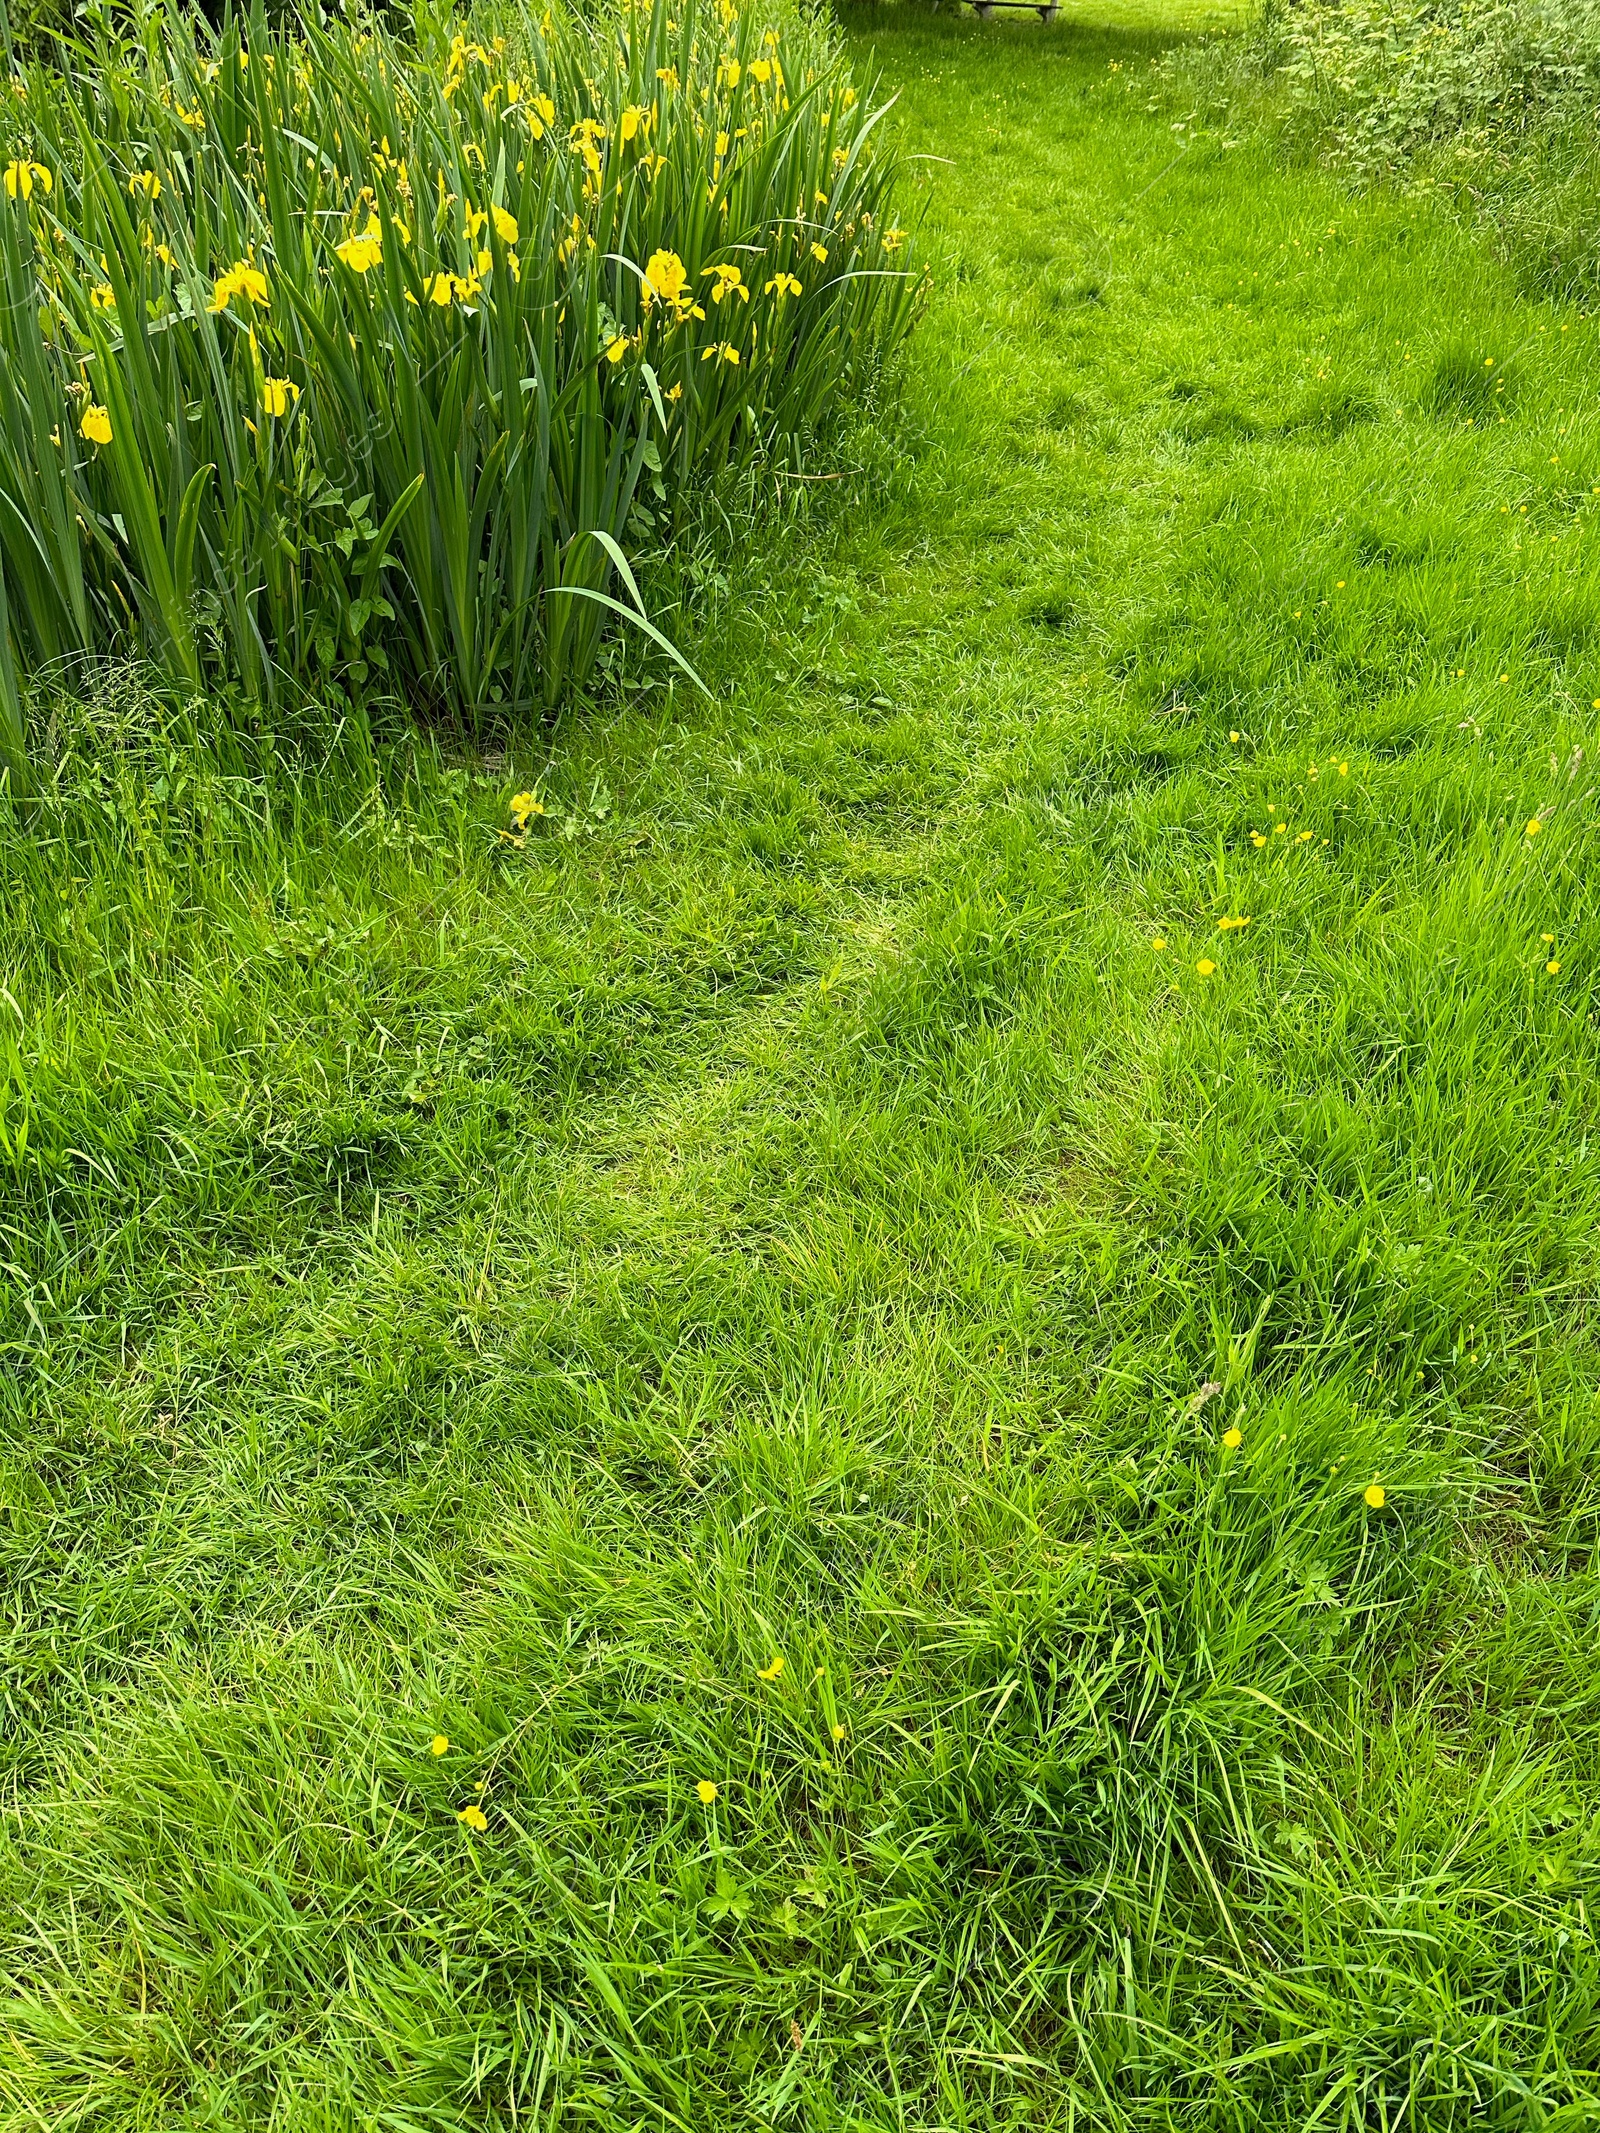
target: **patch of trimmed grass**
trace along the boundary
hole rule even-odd
[[[1592,756],[1599,688],[1592,323],[1528,305],[1443,222],[1172,128],[1143,75],[1154,33],[915,17],[858,18],[902,92],[939,279],[897,427],[840,446],[837,485],[680,583],[715,707],[650,690],[493,765],[330,734],[207,754],[131,690],[63,713],[59,793],[3,842],[5,1819],[1,2125],[1262,2128],[1587,2126],[1600,2108],[1597,1858],[1596,952]],[[1464,347],[1517,366],[1507,419],[1437,389]],[[535,784],[549,807],[523,847],[504,839],[509,794]]]

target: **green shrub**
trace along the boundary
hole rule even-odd
[[[1478,142],[1535,124],[1552,106],[1592,88],[1600,78],[1600,7],[1592,0],[1309,0],[1273,14],[1278,69],[1302,121],[1318,132],[1335,157],[1366,174],[1396,169],[1436,142]]]
[[[826,411],[870,381],[912,321],[917,292],[892,210],[894,165],[824,32],[775,30],[697,0],[604,26],[522,22],[509,42],[421,17],[403,38],[378,20],[210,30],[187,15],[144,11],[122,32],[99,16],[63,71],[19,71],[1,122],[0,693],[11,754],[22,750],[21,673],[136,650],[186,689],[227,678],[260,704],[293,687],[387,688],[462,719],[546,705],[591,669],[610,610],[644,618],[625,550],[659,538],[689,490],[761,455],[792,454]]]
[[[1544,293],[1591,293],[1600,283],[1600,228],[1592,211],[1600,147],[1596,116],[1600,80],[1600,0],[1266,0],[1249,35],[1218,38],[1175,52],[1160,65],[1165,91],[1207,124],[1268,129],[1290,153],[1318,156],[1360,183],[1388,180],[1429,195],[1488,230],[1524,285]]]

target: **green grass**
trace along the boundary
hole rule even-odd
[[[1353,198],[1149,109],[1154,31],[857,17],[902,98],[939,285],[894,422],[844,445],[808,504],[684,568],[681,634],[717,701],[646,688],[493,764],[328,735],[212,753],[165,731],[131,685],[61,714],[57,791],[4,838],[4,1747],[0,2126],[1096,2129],[1584,2129],[1600,2114],[1597,1224],[1594,747],[1600,680],[1595,323],[1518,301],[1497,268],[1415,202]],[[501,837],[509,794],[539,779],[550,810],[522,848]],[[1479,406],[1466,376],[1490,354],[1513,382]]]

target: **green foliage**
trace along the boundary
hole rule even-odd
[[[133,646],[182,688],[230,678],[256,703],[292,688],[385,686],[470,721],[545,705],[591,670],[608,612],[640,609],[624,550],[659,540],[691,489],[718,485],[755,456],[792,459],[825,413],[869,384],[910,322],[915,292],[891,218],[892,161],[824,33],[784,34],[690,0],[669,25],[665,5],[596,30],[522,22],[512,46],[421,21],[404,41],[382,22],[310,21],[292,35],[257,16],[214,37],[188,13],[145,12],[124,34],[102,14],[60,78],[36,64],[15,78],[5,121],[8,199],[0,199],[0,550],[7,615],[0,618],[0,690],[14,754],[21,743],[18,672],[50,670]]]
[[[1150,39],[899,10],[867,18],[903,98],[940,289],[909,363],[902,428],[845,430],[822,473],[704,567],[688,653],[716,691],[609,698],[500,760],[306,710],[286,742],[113,669],[56,705],[31,809],[0,826],[0,1758],[0,2129],[633,2133],[1587,2133],[1600,2119],[1600,1357],[1600,926],[1594,756],[1600,733],[1600,322],[1550,317],[1429,204],[1172,131],[1145,103]],[[1504,424],[1435,397],[1436,373],[1518,350],[1517,404]]]
[[[1170,55],[1161,68],[1169,92],[1231,131],[1264,126],[1293,154],[1321,157],[1357,183],[1393,180],[1418,195],[1432,195],[1486,231],[1530,289],[1587,295],[1600,285],[1600,232],[1592,208],[1600,151],[1594,113],[1600,82],[1600,8],[1589,0],[1379,0],[1266,0],[1248,32]]]
[[[1277,48],[1277,64],[1300,123],[1319,137],[1335,159],[1368,176],[1401,168],[1423,150],[1445,141],[1458,157],[1471,158],[1505,135],[1539,124],[1553,106],[1591,95],[1600,80],[1600,7],[1589,0],[1351,0],[1307,0],[1307,5],[1272,6],[1266,27]]]

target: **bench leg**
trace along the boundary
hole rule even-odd
[[[988,21],[993,13],[993,0],[974,0],[975,13],[980,21]]]
[[[1058,12],[1058,6],[1055,0],[1049,0],[1049,4],[1040,6],[1039,13],[1041,21],[1046,24],[1050,24],[1056,19]]]

